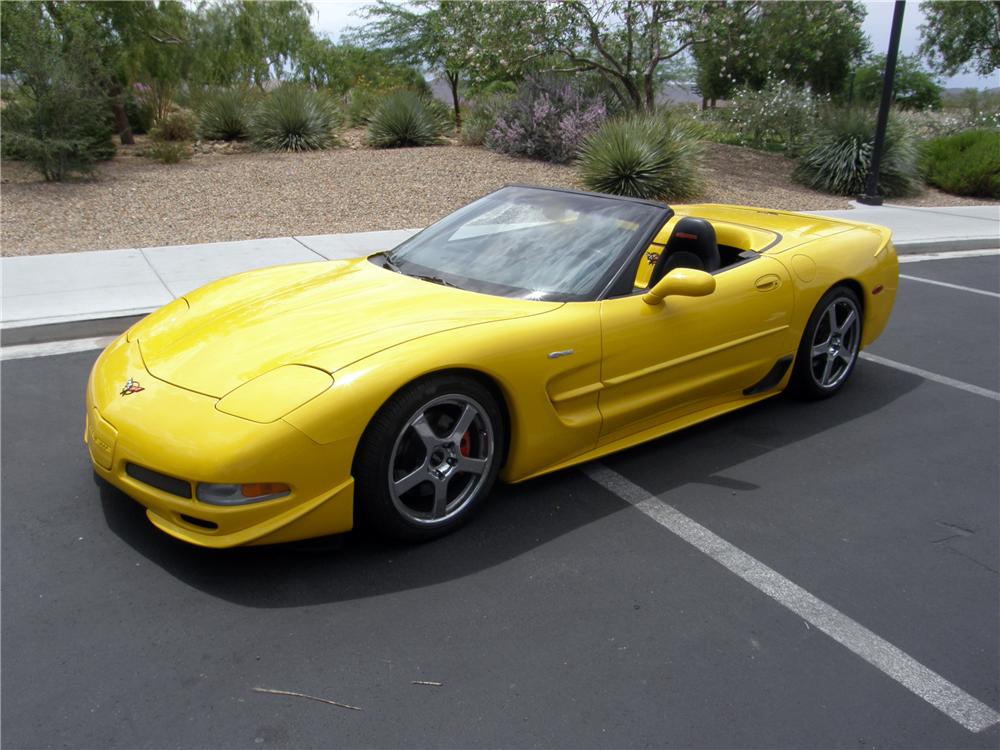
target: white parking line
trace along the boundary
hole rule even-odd
[[[940,286],[972,293],[989,296],[996,298],[1000,298],[1000,293],[984,290],[956,284],[902,274],[900,274],[899,278]]]
[[[919,376],[928,380],[953,387],[981,396],[995,400],[1000,401],[1000,392],[991,390],[909,365],[885,358],[866,352],[862,352],[858,355],[861,359]]]
[[[118,337],[116,336],[87,338],[3,347],[0,351],[0,361],[48,356],[78,352],[96,349],[102,349]]]
[[[592,480],[639,510],[741,578],[841,644],[970,731],[980,732],[1000,722],[1000,714],[917,661],[895,646],[754,558],[614,471],[598,463],[582,466],[583,472]]]
[[[915,254],[910,255],[902,254],[898,256],[899,263],[911,263],[935,260],[948,260],[965,258],[993,256],[1000,255],[1000,249],[982,249],[980,250],[956,251],[947,251],[931,253]]]

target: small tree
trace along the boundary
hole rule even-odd
[[[4,3],[0,6],[3,28],[3,72],[14,81],[15,93],[2,112],[3,154],[28,161],[47,180],[63,180],[74,173],[89,173],[97,160],[108,158],[115,153],[111,137],[110,112],[104,90],[88,75],[96,63],[84,29],[74,18],[57,27],[44,5],[30,3]]]

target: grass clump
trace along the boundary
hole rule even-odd
[[[580,179],[587,188],[600,192],[645,199],[681,199],[697,194],[700,188],[699,168],[702,151],[700,140],[687,126],[666,120],[661,116],[647,115],[638,117],[608,121],[584,142],[577,163]]]
[[[251,136],[257,146],[266,150],[298,152],[325,149],[337,144],[338,140],[335,131],[338,121],[336,109],[321,93],[300,86],[287,84],[274,90],[258,105],[251,123]]]
[[[437,111],[420,95],[409,91],[399,91],[384,98],[371,116],[365,138],[368,145],[378,148],[392,148],[412,146],[428,146],[440,143],[445,124],[441,112]]]
[[[1000,198],[1000,131],[980,130],[971,130],[954,135],[933,139],[923,145],[920,158],[920,169],[928,183],[946,192],[957,195],[990,198]]]
[[[191,157],[191,150],[189,144],[185,141],[171,141],[156,139],[152,139],[146,150],[146,155],[150,158],[165,164],[174,164]]]
[[[876,118],[874,113],[860,109],[832,110],[823,124],[813,136],[811,145],[804,151],[793,173],[794,179],[811,188],[836,195],[857,195],[865,192],[870,168]],[[917,169],[917,149],[913,139],[905,128],[894,119],[890,118],[879,172],[878,193],[886,197],[897,197],[913,195],[920,191],[921,184]]]
[[[247,89],[236,87],[214,91],[207,95],[200,104],[198,131],[201,137],[206,139],[231,141],[249,138],[252,109],[254,103],[252,95]]]

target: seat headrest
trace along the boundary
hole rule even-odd
[[[671,239],[674,238],[696,241],[709,242],[712,244],[716,244],[715,230],[711,223],[704,219],[692,217],[684,217],[677,222],[671,235]]]

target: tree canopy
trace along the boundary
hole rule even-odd
[[[903,108],[920,110],[940,107],[942,88],[931,74],[923,69],[919,56],[899,55],[894,78],[892,97],[893,101]],[[848,99],[872,104],[877,103],[881,95],[886,58],[885,55],[875,55],[858,67],[850,79],[848,87]]]
[[[946,2],[934,1],[921,3],[920,7],[927,21],[920,28],[922,36],[920,51],[931,63],[937,71],[945,75],[954,75],[962,71],[973,71],[982,76],[993,75],[1000,67],[1000,0],[962,0]]]
[[[857,0],[838,0],[834,2],[766,2],[753,4],[745,14],[732,16],[730,22],[693,51],[698,67],[698,88],[709,99],[726,98],[738,87],[762,88],[770,77],[811,88],[817,94],[839,93],[852,68],[860,61],[868,45],[861,27],[867,10]]]
[[[537,25],[544,22],[545,8],[541,3],[524,1],[496,2],[449,0],[418,0],[404,5],[384,0],[379,0],[361,12],[368,23],[354,32],[354,38],[362,44],[383,50],[395,61],[423,65],[445,78],[449,84],[457,123],[461,123],[459,90],[461,81],[478,84],[499,80],[509,80],[520,75]]]

